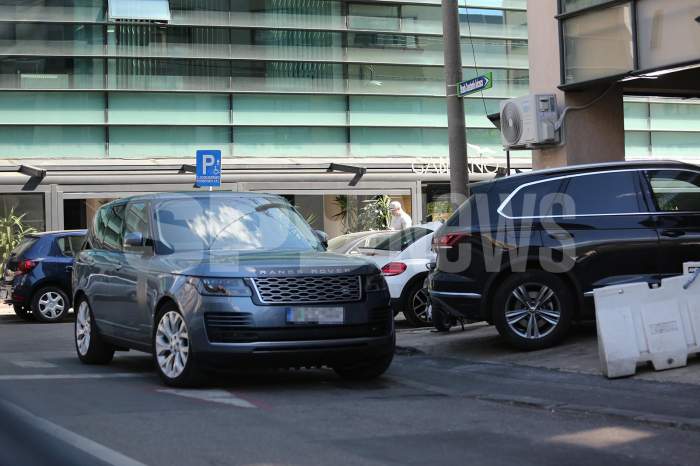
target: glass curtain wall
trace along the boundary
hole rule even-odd
[[[190,157],[195,147],[221,148],[228,156],[255,157],[433,157],[447,154],[441,15],[439,6],[397,1],[383,3],[325,0],[170,0],[171,23],[123,20],[112,21],[105,15],[109,0],[0,0],[0,90],[4,105],[0,107],[0,124],[14,129],[0,132],[0,156],[43,157]],[[500,100],[528,92],[526,2],[522,0],[469,0],[461,9],[463,64],[466,78],[490,71],[494,74],[495,88],[465,101],[471,155],[501,154],[499,137],[484,114],[498,110]]]

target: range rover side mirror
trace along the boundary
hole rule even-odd
[[[124,246],[130,248],[140,248],[145,246],[144,238],[142,233],[138,232],[131,232],[126,234],[124,238]]]
[[[318,230],[314,230],[314,232],[324,247],[325,248],[329,247],[328,246],[328,236],[324,231]]]

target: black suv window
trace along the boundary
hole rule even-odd
[[[700,173],[690,171],[672,170],[647,171],[647,173],[657,207],[660,211],[671,212],[677,211],[682,212],[700,212]]]
[[[539,182],[525,186],[515,193],[508,203],[503,208],[501,213],[511,218],[552,216],[552,207],[562,184],[562,179],[557,179]]]
[[[564,192],[572,198],[574,203],[574,215],[592,215],[611,214],[634,213],[646,210],[641,208],[642,194],[638,182],[639,178],[637,171],[625,171],[621,172],[600,173],[570,177],[565,181]]]

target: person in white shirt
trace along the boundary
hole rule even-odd
[[[389,210],[392,216],[389,228],[391,230],[397,231],[402,230],[408,228],[412,226],[412,220],[410,216],[402,209],[402,204],[398,201],[392,201],[389,205]]]

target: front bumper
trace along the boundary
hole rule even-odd
[[[389,305],[389,293],[368,293],[363,301],[334,305],[344,307],[344,323],[339,325],[291,324],[286,323],[286,315],[290,305],[263,305],[250,298],[199,297],[195,312],[188,313],[188,324],[193,353],[199,364],[214,369],[222,369],[245,366],[272,367],[334,366],[379,358],[394,353],[395,341],[393,313]]]
[[[209,344],[204,350],[194,353],[198,363],[205,368],[220,369],[247,367],[303,367],[343,365],[376,359],[393,354],[395,347],[395,336],[392,330],[391,335],[381,337],[326,340],[321,341],[315,340],[242,343],[217,343]]]

